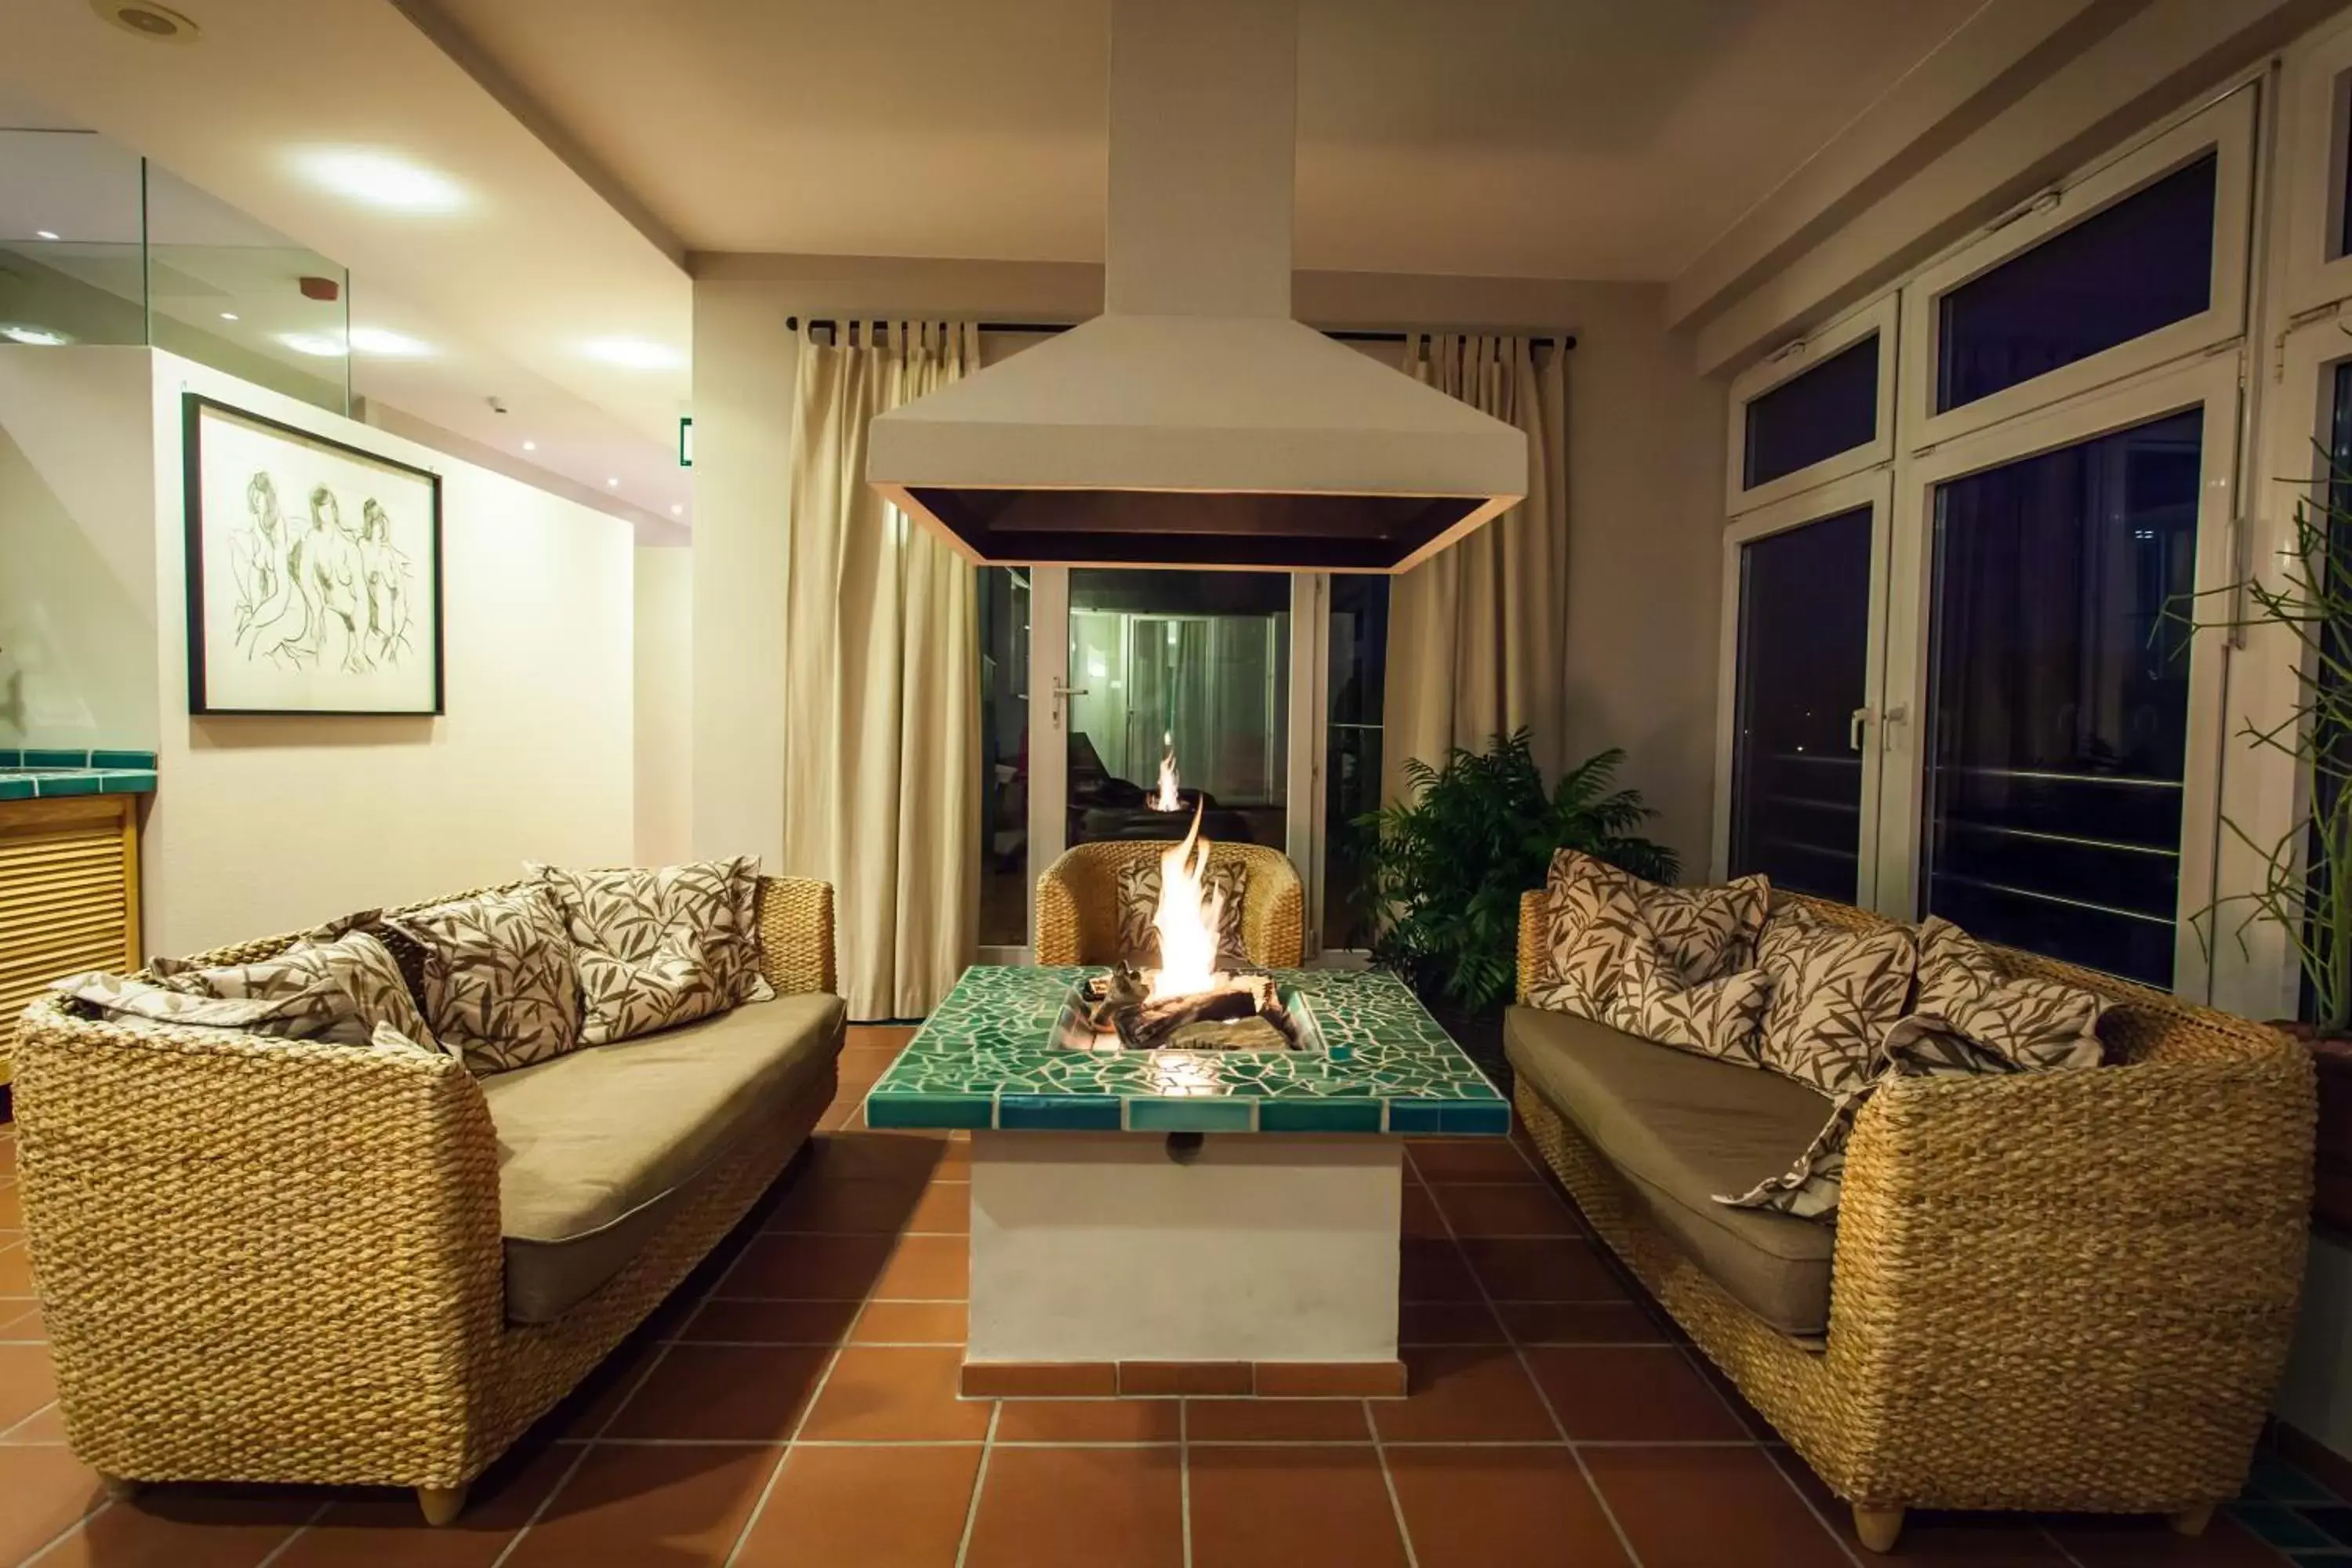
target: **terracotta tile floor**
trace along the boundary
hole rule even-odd
[[[1865,1562],[1833,1497],[1706,1368],[1514,1143],[1411,1143],[1402,1325],[1413,1390],[1403,1401],[1212,1399],[962,1401],[954,1391],[965,1317],[968,1142],[858,1130],[857,1100],[910,1031],[861,1027],[845,1060],[844,1092],[805,1158],[677,1299],[482,1481],[457,1525],[428,1531],[404,1493],[314,1489],[163,1487],[110,1506],[65,1446],[25,1251],[10,1130],[0,1124],[0,1565],[450,1565],[458,1568],[728,1564],[747,1568],[1850,1568]],[[1895,1562],[2022,1568],[2352,1563],[2352,1547],[2321,1538],[2349,1507],[2268,1457],[2246,1501],[2200,1542],[2177,1541],[2152,1521],[1915,1516]]]

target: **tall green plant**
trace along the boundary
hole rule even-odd
[[[1373,963],[1398,973],[1425,994],[1437,993],[1473,1011],[1487,1011],[1506,1001],[1515,987],[1518,902],[1523,892],[1541,885],[1555,850],[1577,848],[1652,880],[1672,881],[1679,868],[1674,852],[1633,832],[1651,815],[1636,791],[1612,787],[1624,752],[1606,750],[1570,771],[1548,792],[1524,728],[1477,752],[1455,747],[1437,768],[1417,760],[1407,764],[1408,800],[1357,818],[1365,874],[1355,899]]]
[[[2314,1026],[2326,1037],[2352,1033],[2352,512],[2335,499],[2352,490],[2352,472],[2329,460],[2330,477],[2294,510],[2294,545],[2281,552],[2274,581],[2253,577],[2217,591],[2231,610],[2219,620],[2200,621],[2177,606],[2168,618],[2210,629],[2274,628],[2293,640],[2295,699],[2292,710],[2269,727],[2249,724],[2240,734],[2253,749],[2275,752],[2294,760],[2300,812],[2274,842],[2260,843],[2239,821],[2224,814],[2223,828],[2254,855],[2263,873],[2259,889],[2216,900],[2196,918],[2203,929],[2230,904],[2245,906],[2235,932],[2243,947],[2247,929],[2261,922],[2276,925],[2295,954],[2315,1002]]]

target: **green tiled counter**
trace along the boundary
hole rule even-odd
[[[30,749],[0,749],[0,800],[41,799],[77,795],[150,794],[156,788],[156,754],[151,752],[34,748]]]
[[[1073,984],[1100,971],[1084,967],[976,966],[968,970],[866,1098],[866,1122],[873,1128],[1160,1132],[1350,1133],[1506,1135],[1511,1123],[1508,1103],[1401,982],[1382,972],[1284,971],[1278,977],[1305,995],[1329,1050],[1238,1053],[1180,1050],[1091,1052],[1056,1047],[1051,1041],[1064,1000]]]

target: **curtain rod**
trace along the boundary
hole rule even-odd
[[[1336,341],[1358,342],[1402,342],[1415,335],[1433,335],[1435,329],[1424,329],[1419,331],[1327,330],[1324,335]],[[1077,322],[1013,322],[981,321],[977,328],[985,332],[1051,335],[1067,331]],[[1578,340],[1571,334],[1533,336],[1529,340],[1530,347],[1574,350]],[[831,319],[812,319],[805,323],[812,331],[821,329],[837,334],[839,322]],[[787,316],[785,325],[788,331],[798,331],[803,323],[797,316]],[[1490,331],[1485,335],[1516,335]]]

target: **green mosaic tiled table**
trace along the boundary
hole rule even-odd
[[[1087,967],[976,966],[969,969],[867,1096],[865,1118],[869,1128],[1241,1132],[1506,1135],[1511,1123],[1508,1103],[1401,982],[1384,972],[1280,971],[1279,979],[1305,995],[1329,1052],[1224,1053],[1181,1050],[1094,1052],[1056,1047],[1051,1041],[1065,998],[1073,983],[1100,972]]]

